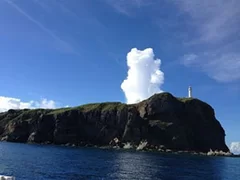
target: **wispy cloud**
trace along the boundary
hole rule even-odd
[[[239,8],[240,4],[240,1],[236,0],[227,1],[223,0],[210,0],[212,1],[204,0],[179,0],[175,1],[179,8],[184,12],[191,17],[193,27],[195,27],[199,34],[199,40],[204,42],[211,43],[217,43],[233,35],[239,31],[240,16],[240,12]]]
[[[195,54],[191,53],[189,54],[185,54],[183,57],[182,63],[186,66],[191,66],[195,65],[199,63],[198,58],[199,57]]]
[[[106,42],[106,38],[104,36],[102,32],[108,32],[109,30],[104,24],[99,21],[97,17],[96,17],[91,13],[87,10],[87,4],[85,8],[85,6],[82,0],[81,2],[81,12],[84,16],[79,15],[78,10],[77,12],[72,3],[74,1],[66,1],[50,0],[52,1],[46,0],[33,0],[34,3],[44,10],[45,10],[48,15],[52,15],[52,13],[59,13],[59,16],[67,17],[72,20],[70,21],[74,21],[77,23],[81,22],[86,24],[86,25],[94,28],[95,29],[99,29],[92,35],[95,36],[95,42],[99,43],[99,45],[103,50],[105,52],[106,56],[108,56],[119,65],[122,66],[124,65],[119,62],[119,61],[118,57],[116,53],[110,51],[109,46]],[[57,44],[56,47],[58,47]]]
[[[128,16],[132,16],[133,15],[133,11],[132,11],[133,9],[145,7],[151,5],[156,1],[152,0],[117,0],[119,1],[113,0],[106,0],[107,3],[111,6],[118,12]]]
[[[223,53],[218,54],[210,53],[198,55],[194,54],[187,54],[183,56],[182,62],[185,66],[190,67],[194,67],[198,68],[209,75],[212,78],[219,82],[225,82],[223,83],[232,82],[238,80],[240,80],[240,53],[236,53],[234,52],[232,53]]]
[[[98,18],[91,13],[88,9],[89,7],[83,3],[85,1],[77,2],[81,4],[81,9],[77,8],[73,4],[74,1],[66,1],[50,0],[52,1],[46,0],[32,0],[36,3],[35,4],[42,8],[49,16],[53,16],[53,14],[58,14],[59,18],[60,17],[68,18],[73,24],[81,23],[85,25],[83,26],[89,26],[95,29],[98,29],[98,31],[94,33],[94,36],[96,36],[96,41],[99,41],[100,38],[101,43],[105,43],[105,47],[107,45],[103,39],[105,39],[104,38],[101,32],[105,32],[108,31],[107,27],[102,23],[98,20]],[[74,41],[72,37],[73,43]]]
[[[49,12],[51,11],[51,8],[42,0],[33,0],[33,2],[35,2],[37,4],[46,11]]]
[[[33,0],[33,2],[49,13],[53,13],[57,11],[55,10],[59,10],[71,16],[77,17],[77,14],[71,10],[63,3],[65,1],[61,1],[51,0],[52,1],[46,0],[48,1],[44,0]]]
[[[240,9],[238,8],[240,5],[240,1],[236,0],[229,1],[219,0],[205,1],[195,0],[190,1],[186,0],[179,0],[175,2],[180,10],[188,17],[191,23],[191,27],[195,34],[188,43],[190,49],[195,49],[185,54],[182,61],[185,66],[189,67],[193,67],[197,68],[206,73],[212,78],[219,82],[231,82],[240,80],[240,54],[237,48],[235,48],[240,46],[240,41],[238,33],[240,30]]]
[[[214,57],[206,64],[204,68],[211,77],[220,82],[231,82],[236,80],[240,80],[240,53],[225,53],[227,54],[222,54],[218,56],[218,55]]]
[[[65,52],[68,52],[73,54],[80,55],[79,52],[75,51],[74,47],[72,45],[65,41],[60,37],[55,34],[55,33],[45,26],[40,22],[34,18],[25,11],[14,2],[10,0],[3,0],[7,3],[12,7],[15,9],[30,21],[36,25],[43,31],[49,35],[58,42],[59,46],[60,44],[61,48],[63,48]],[[48,7],[43,5],[45,4],[38,2],[40,1],[36,1],[34,2],[40,3],[42,7],[46,8]]]

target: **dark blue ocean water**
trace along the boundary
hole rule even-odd
[[[61,180],[66,179],[70,180],[91,179],[113,180],[124,179],[134,180],[135,179],[141,180],[162,179],[205,179],[203,180],[212,179],[216,180],[227,179],[235,180],[240,179],[240,158],[210,157],[205,157],[185,155],[175,155],[145,152],[138,152],[119,150],[110,150],[94,148],[76,148],[44,145],[34,145],[0,142],[0,174],[16,176],[16,180],[30,179],[28,180],[41,180],[45,179],[52,180]]]

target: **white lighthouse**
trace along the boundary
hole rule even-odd
[[[188,98],[192,98],[192,87],[190,85],[188,88]]]

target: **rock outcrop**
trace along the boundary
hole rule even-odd
[[[10,110],[0,114],[0,137],[2,141],[57,144],[91,145],[102,146],[116,146],[123,147],[123,143],[130,143],[137,148],[142,142],[146,142],[142,147],[150,149],[165,149],[169,151],[184,151],[207,152],[210,150],[228,152],[229,150],[225,143],[225,134],[224,130],[219,122],[215,117],[213,108],[208,104],[197,99],[187,98],[177,98],[169,93],[162,93],[154,95],[148,99],[136,104],[127,105],[119,102],[101,103],[83,105],[78,107],[57,109],[53,110],[39,109]]]

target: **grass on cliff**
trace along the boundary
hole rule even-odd
[[[177,98],[178,100],[185,103],[185,102],[193,100],[195,98],[184,97],[180,97],[182,98]]]
[[[104,103],[94,103],[86,104],[79,106],[70,108],[62,108],[53,110],[49,113],[47,114],[58,114],[73,110],[77,110],[85,112],[96,110],[103,111],[120,110],[124,109],[127,105],[120,102],[106,102]]]
[[[102,111],[107,111],[116,110],[114,109],[118,110],[122,110],[126,105],[119,102],[108,102],[104,103],[100,103],[86,104],[78,107],[82,109],[80,110],[87,111],[96,110],[98,109]]]
[[[159,99],[163,99],[163,100],[174,98],[175,100],[175,98],[180,101],[184,103],[188,102],[192,100],[196,100],[196,98],[182,97],[176,97],[171,94],[172,93],[165,92],[161,92],[163,93],[157,93],[153,95],[149,98],[150,99],[153,101]],[[146,100],[145,100],[139,103],[143,103],[148,100],[147,98]]]
[[[68,108],[70,107],[66,108],[61,108],[53,110],[47,114],[60,114],[70,110],[74,108]]]

